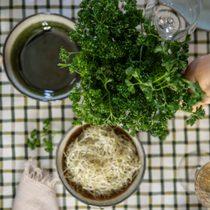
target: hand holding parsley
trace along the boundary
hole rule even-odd
[[[118,6],[118,0],[83,0],[80,5],[81,9],[78,13],[79,19],[75,27],[75,31],[70,34],[71,41],[76,41],[81,48],[81,50],[73,60],[73,63],[69,63],[69,56],[72,56],[62,47],[60,57],[64,63],[58,65],[62,67],[68,67],[71,74],[77,71],[81,76],[81,86],[79,90],[76,86],[69,97],[73,103],[74,111],[79,118],[83,118],[86,123],[92,123],[97,126],[106,126],[123,124],[123,129],[128,130],[132,129],[131,135],[134,135],[137,130],[148,131],[154,136],[158,136],[162,141],[168,135],[167,124],[167,120],[173,119],[176,112],[181,110],[189,114],[189,119],[186,124],[194,125],[195,121],[204,117],[205,113],[201,106],[194,114],[191,109],[196,103],[200,102],[205,95],[197,83],[193,83],[184,79],[183,71],[188,65],[188,46],[187,42],[191,39],[189,35],[184,42],[173,42],[161,39],[150,20],[144,18],[142,10],[136,9],[136,0],[125,0],[126,4],[123,13]],[[194,90],[194,94],[190,95],[188,91],[189,87]],[[137,25],[141,25],[141,33],[136,29]],[[83,101],[81,102],[81,96],[83,96]]]

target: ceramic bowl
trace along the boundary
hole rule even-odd
[[[122,193],[112,198],[104,200],[90,199],[75,191],[68,183],[64,176],[63,167],[64,156],[63,153],[67,144],[69,139],[73,137],[75,137],[75,132],[77,136],[79,134],[83,128],[90,125],[86,124],[82,126],[72,126],[65,134],[60,141],[60,142],[57,148],[56,157],[56,167],[58,175],[62,183],[67,191],[73,196],[80,201],[86,204],[91,206],[102,207],[112,206],[122,202],[123,201],[133,194],[139,187],[143,179],[144,174],[146,166],[146,159],[144,149],[142,144],[140,140],[137,135],[134,137],[129,136],[133,141],[137,150],[139,156],[142,162],[142,166],[134,180],[130,186]],[[127,132],[125,133],[129,135]]]
[[[67,97],[72,90],[74,85],[79,86],[80,80],[80,75],[74,73],[71,77],[68,68],[61,69],[56,65],[62,60],[59,60],[60,45],[55,46],[56,39],[52,40],[45,49],[45,41],[43,41],[43,45],[40,45],[40,50],[35,51],[35,47],[31,49],[30,53],[26,54],[23,54],[24,48],[29,46],[37,37],[42,35],[50,32],[53,30],[62,35],[61,42],[65,37],[66,43],[72,44],[67,47],[80,51],[75,42],[70,43],[69,36],[70,31],[74,30],[75,22],[68,18],[57,14],[49,13],[40,13],[27,17],[15,26],[9,34],[6,39],[3,51],[3,60],[4,68],[8,78],[15,88],[23,94],[34,99],[42,101],[53,101],[62,99]],[[38,64],[39,58],[35,63],[33,59],[34,56],[43,58],[43,63]],[[53,59],[51,54],[52,52],[56,53],[56,59]],[[40,66],[44,66],[44,71],[39,72]],[[29,62],[23,69],[24,62]],[[33,61],[34,65],[32,65],[29,61]],[[55,68],[55,70],[52,70],[52,64]],[[26,73],[22,70],[25,69]],[[47,38],[46,42],[49,41]]]

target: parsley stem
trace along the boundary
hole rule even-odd
[[[165,77],[173,73],[174,73],[174,71],[170,71],[172,72],[166,73],[165,74],[154,81],[153,80],[153,84],[158,82]]]
[[[167,87],[169,86],[167,85],[165,86],[164,86],[158,89],[153,89],[153,91],[157,91],[162,90]]]
[[[69,64],[64,63],[60,63],[57,65],[61,68],[69,67],[71,65]]]
[[[102,101],[108,93],[108,92],[102,97]]]
[[[160,77],[153,82],[153,84],[158,82],[162,79],[170,74],[171,73],[166,73]]]
[[[133,85],[139,85],[143,83],[140,82],[138,83],[134,83]],[[133,84],[128,84],[126,85],[130,86]]]
[[[167,81],[165,80],[164,79],[161,83],[156,85],[156,86],[160,86]]]
[[[112,110],[111,100],[110,96],[110,92],[107,88],[107,83],[105,82],[103,82],[103,79],[102,81],[107,92],[106,96],[108,93],[109,103],[109,108],[110,114],[108,118],[107,117],[106,122],[111,116],[111,120],[114,116],[115,120],[117,118],[113,115]],[[105,78],[107,77],[103,74],[103,75]]]
[[[99,23],[101,23],[97,18],[95,15],[91,14],[90,15],[95,18],[95,20]]]
[[[79,71],[75,70],[75,72],[79,74],[86,79],[90,81],[92,81],[90,79],[86,77],[81,73]]]
[[[138,123],[139,122],[141,118],[145,118],[148,112],[148,109],[146,113],[146,114],[142,116],[138,119]]]
[[[158,36],[153,34],[148,34],[145,36],[152,36],[158,38],[158,41],[165,42],[167,42],[171,44],[180,48],[181,48],[183,44],[185,44],[184,42],[182,45],[178,45],[173,42],[169,41],[171,40],[166,40],[162,39]]]
[[[78,53],[80,52],[68,52],[69,55]]]
[[[190,85],[194,83],[190,81],[183,78],[182,77],[182,81],[183,81]]]
[[[162,91],[165,103],[163,103],[168,105],[166,99],[165,93],[163,89],[162,90]]]
[[[141,21],[141,32],[143,35],[143,25]]]
[[[190,87],[193,91],[195,94],[196,90],[193,85],[193,82],[187,80],[182,78],[182,81],[186,82]]]
[[[53,132],[45,134],[40,135],[39,137],[48,136],[49,135],[53,135],[58,134],[63,132],[61,131],[57,131],[59,132]]]
[[[142,44],[140,51],[140,73],[142,71],[141,66],[142,56],[143,46]]]
[[[155,112],[152,118],[152,119],[154,123],[155,117],[156,119],[157,112]]]

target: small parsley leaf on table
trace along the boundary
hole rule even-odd
[[[47,119],[43,121],[44,127],[43,128],[43,132],[48,132],[46,131],[50,129],[50,124],[51,120],[49,119]]]
[[[46,139],[45,137],[43,140],[44,145],[46,146],[45,151],[50,152],[52,152],[53,149],[51,141]]]
[[[27,144],[33,151],[36,147],[40,146],[40,141],[42,140],[44,145],[46,146],[45,151],[50,152],[54,151],[53,150],[52,143],[52,138],[57,134],[62,132],[56,131],[51,131],[51,124],[50,126],[51,120],[49,119],[47,119],[43,121],[43,129],[42,127],[43,133],[41,134],[40,135],[37,129],[34,129],[31,133],[30,138],[32,139],[27,138]],[[50,138],[48,141],[46,138],[42,138],[45,136],[50,136]]]

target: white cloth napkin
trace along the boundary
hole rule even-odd
[[[54,189],[57,179],[52,177],[49,173],[37,167],[37,163],[35,160],[29,159],[25,164],[25,168],[22,179],[19,185],[19,188],[16,195],[13,205],[13,210],[57,210],[59,209],[56,194]]]

